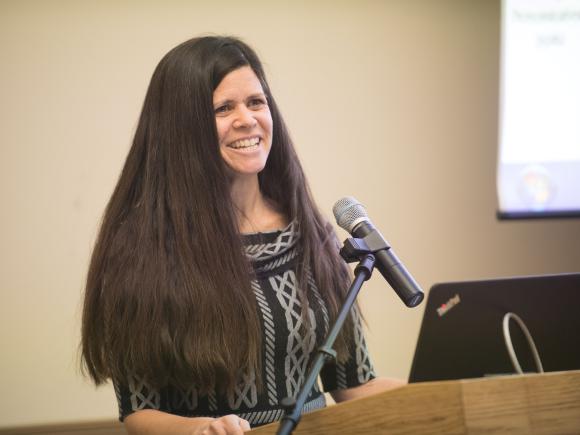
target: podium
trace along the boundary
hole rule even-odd
[[[341,403],[303,415],[294,435],[396,434],[467,434],[471,435],[542,434],[580,434],[580,370],[573,371],[460,380],[417,383],[407,385],[371,396]],[[263,435],[276,433],[279,423],[273,423],[251,430],[250,434]]]

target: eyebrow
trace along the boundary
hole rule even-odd
[[[224,100],[220,100],[213,103],[214,106],[218,107],[225,104],[229,104],[235,101],[236,100],[230,99],[226,99]],[[258,97],[261,97],[267,100],[268,99],[266,94],[261,92],[260,92],[249,95],[245,100],[247,100]]]

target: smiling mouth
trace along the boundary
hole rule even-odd
[[[235,149],[246,149],[258,146],[261,140],[259,137],[254,137],[254,138],[238,140],[228,145],[228,147]]]

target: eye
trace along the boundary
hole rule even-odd
[[[231,109],[231,105],[229,104],[224,104],[220,106],[219,106],[214,109],[215,114],[218,115],[223,115],[228,113]]]
[[[266,105],[267,105],[266,99],[262,97],[254,97],[256,98],[251,98],[248,103],[248,107],[256,109],[259,109]]]

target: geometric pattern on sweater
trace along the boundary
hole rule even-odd
[[[354,327],[355,349],[357,372],[357,381],[362,384],[367,382],[374,376],[373,373],[374,373],[368,350],[364,340],[364,332],[362,322],[360,319],[360,313],[358,308],[355,304],[352,314],[354,318]]]
[[[296,230],[297,224],[293,222],[287,227],[279,233],[275,240],[271,241],[264,240],[262,243],[246,244],[245,249],[246,256],[253,262],[257,262],[265,260],[271,260],[274,256],[278,257],[287,252],[295,246],[298,233]],[[246,239],[257,235],[258,237],[269,233],[253,233],[244,236]]]
[[[257,389],[255,373],[241,375],[233,392],[224,394],[214,391],[201,395],[194,385],[184,390],[170,385],[157,391],[137,376],[131,376],[127,385],[114,383],[122,421],[127,414],[143,409],[156,409],[181,416],[209,416],[214,417],[234,413],[249,421],[253,427],[279,420],[285,412],[280,403],[283,398],[296,396],[303,382],[316,348],[322,344],[329,329],[329,312],[311,274],[307,269],[306,291],[301,292],[296,281],[297,271],[300,258],[300,235],[296,224],[292,223],[282,230],[244,235],[244,246],[255,273],[251,285],[255,297],[261,324],[262,344],[261,376],[264,388]],[[320,374],[323,389],[327,391],[349,388],[363,384],[375,376],[364,337],[360,315],[355,308],[349,317],[354,323],[354,342],[348,361],[342,364],[332,362],[325,365]],[[309,395],[302,412],[308,412],[325,406],[325,400],[319,386],[315,385]],[[308,300],[308,311],[303,313],[304,308],[301,297]],[[303,323],[304,315],[309,319],[309,328]]]
[[[251,373],[249,374],[242,374],[240,380],[236,385],[233,392],[228,394],[228,405],[233,410],[239,410],[242,404],[249,408],[254,408],[257,404],[257,390],[255,373]]]
[[[284,310],[288,333],[284,369],[287,397],[296,398],[305,379],[308,367],[309,358],[314,348],[316,341],[316,322],[313,310],[309,306],[306,313],[311,327],[302,335],[303,321],[302,304],[299,298],[297,286],[297,280],[294,271],[290,270],[280,275],[268,278],[272,287],[281,306]]]
[[[266,386],[269,405],[278,405],[278,399],[276,389],[275,356],[275,328],[273,316],[263,292],[259,284],[256,280],[252,280],[251,285],[255,295],[259,308],[261,311],[264,327],[264,332],[263,339],[265,350],[264,367],[266,378]]]
[[[130,383],[130,388],[132,392],[131,399],[132,406],[134,410],[139,410],[149,408],[156,408],[160,406],[160,395],[158,391],[154,389],[144,380],[135,376],[131,376],[129,383]]]

